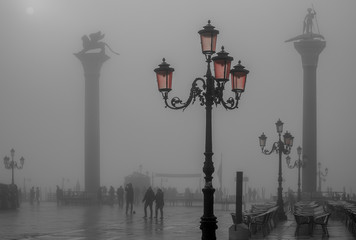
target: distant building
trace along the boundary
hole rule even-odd
[[[146,190],[150,185],[151,181],[151,178],[147,175],[145,175],[139,172],[134,172],[130,175],[125,177],[125,182],[124,180],[125,187],[128,183],[132,183],[134,191],[134,203],[137,205],[141,203],[142,199],[143,196]]]
[[[145,175],[139,172],[133,172],[132,174],[125,177],[124,185],[125,184],[132,183],[134,189],[137,188],[141,189],[139,190],[144,190],[148,188],[149,187],[151,182],[151,178],[147,175]]]

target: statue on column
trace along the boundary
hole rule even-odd
[[[101,52],[99,53],[104,53],[105,55],[105,49],[107,46],[109,50],[113,53],[117,55],[119,55],[120,54],[112,50],[110,46],[106,43],[99,40],[101,40],[104,38],[105,34],[102,34],[101,31],[97,31],[99,32],[89,34],[89,38],[86,34],[82,37],[83,45],[83,49],[77,54],[83,54],[91,50],[100,49]]]
[[[316,15],[315,9],[314,11],[312,8],[308,8],[307,10],[308,12],[306,16],[305,17],[303,24],[303,32],[304,34],[308,34],[312,33],[312,29],[314,16]]]
[[[313,33],[312,29],[313,27],[313,20],[315,19],[316,22],[316,13],[314,9],[310,8],[307,9],[308,12],[304,19],[303,24],[303,32],[302,34],[287,40],[284,42],[288,42],[300,40],[307,40],[320,39],[324,39],[324,38],[321,34]]]

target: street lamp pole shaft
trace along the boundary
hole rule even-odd
[[[301,186],[300,175],[301,161],[299,158],[298,163],[298,195],[297,197],[298,201],[301,201]]]
[[[12,169],[12,186],[14,183],[14,160],[12,155],[11,167]]]
[[[321,180],[322,182],[321,175],[320,167],[319,165],[318,177],[319,183],[318,188],[318,192],[321,192]]]
[[[215,190],[212,185],[212,175],[214,171],[214,167],[212,159],[213,154],[212,147],[212,108],[213,102],[214,80],[211,75],[210,64],[211,60],[209,55],[207,60],[208,66],[206,77],[207,84],[206,97],[206,130],[205,153],[205,160],[203,168],[203,171],[205,175],[205,185],[202,190],[204,195],[204,214],[201,218],[201,224],[200,228],[202,231],[202,240],[216,240],[216,235],[215,231],[217,228],[217,219],[214,215],[214,194]]]
[[[278,215],[279,219],[284,220],[286,219],[286,216],[284,210],[284,203],[282,193],[283,190],[282,185],[282,179],[283,181],[282,174],[282,156],[284,148],[284,145],[282,141],[281,142],[281,137],[279,133],[278,151],[279,157],[279,164],[278,181],[278,185],[279,183],[278,190],[278,194],[277,205],[279,206],[278,211]]]

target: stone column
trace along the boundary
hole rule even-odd
[[[110,58],[103,52],[98,53],[78,53],[74,55],[82,62],[85,80],[85,191],[93,196],[92,198],[96,200],[96,193],[100,185],[100,121],[99,98],[99,85],[100,71],[103,63]]]
[[[305,156],[307,161],[302,173],[302,192],[316,192],[317,182],[317,112],[316,71],[318,63],[318,59],[319,55],[325,47],[326,42],[318,39],[306,39],[294,42],[294,46],[297,51],[301,55],[303,71],[303,156]]]

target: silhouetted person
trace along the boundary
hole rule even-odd
[[[294,208],[294,207],[296,200],[295,202],[295,197],[293,191],[290,189],[288,189],[288,196],[289,206],[292,212]]]
[[[134,192],[133,188],[132,183],[128,183],[125,188],[126,196],[126,214],[128,214],[129,206],[130,208],[130,212],[132,215],[133,211],[133,206],[134,196]]]
[[[150,218],[152,218],[152,208],[153,202],[155,199],[155,195],[151,187],[149,187],[146,192],[142,201],[143,203],[144,201],[144,218],[148,217],[147,216],[147,207],[149,207],[150,211]]]
[[[191,192],[189,188],[186,188],[185,191],[184,195],[185,197],[185,206],[192,206],[192,196]]]
[[[255,188],[252,190],[252,201],[255,202],[256,200],[257,192]]]
[[[114,186],[110,186],[109,191],[109,197],[110,205],[113,205],[114,204],[115,196],[115,191],[113,187]]]
[[[35,196],[37,204],[39,204],[40,200],[40,191],[38,186],[36,189]]]
[[[18,199],[19,205],[22,201],[22,192],[20,188],[18,190]]]
[[[107,187],[106,186],[102,186],[102,200],[105,201],[107,194],[108,190],[107,192]]]
[[[102,189],[100,186],[97,191],[97,196],[98,204],[101,205],[102,201]]]
[[[35,198],[35,191],[33,186],[30,190],[30,204],[32,205]]]
[[[124,190],[122,186],[120,186],[117,190],[118,205],[120,209],[121,208],[122,210],[123,206],[124,194]]]
[[[163,191],[159,188],[158,187],[157,192],[155,196],[155,218],[159,217],[158,216],[158,210],[160,210],[160,218],[163,219],[163,212],[164,200],[164,196]]]
[[[62,202],[63,194],[63,190],[59,188],[58,184],[56,187],[56,193],[57,205],[61,204]]]

